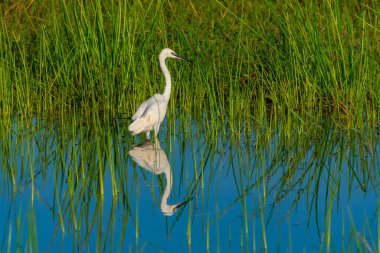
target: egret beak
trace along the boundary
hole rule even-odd
[[[192,198],[193,197],[189,198],[189,199],[182,202],[178,203],[174,205],[173,205],[166,206],[171,208],[167,210],[164,210],[162,209],[163,214],[166,216],[171,216],[176,212],[178,208],[185,205],[194,198]]]
[[[175,210],[180,207],[185,205],[193,199],[194,198],[189,198],[189,199],[184,201],[177,204],[176,205]]]
[[[186,58],[175,53],[172,54],[179,59],[181,59],[191,63],[193,63],[193,61]]]
[[[192,197],[188,199],[175,205],[174,206],[174,211],[175,211],[180,207],[185,205],[193,199]]]

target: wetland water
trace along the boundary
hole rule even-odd
[[[221,129],[211,134],[194,124],[190,130],[174,134],[166,132],[167,126],[162,127],[158,145],[130,137],[125,122],[105,124],[96,128],[78,124],[62,127],[35,120],[28,125],[17,118],[9,127],[3,127],[0,143],[2,172],[0,178],[1,220],[0,224],[1,252],[31,251],[38,252],[263,252],[266,248],[268,252],[368,251],[377,252],[379,245],[379,145],[377,128],[363,133],[338,129],[331,124],[308,128],[285,125],[270,129],[260,128],[237,135]],[[178,123],[175,130],[181,129]]]

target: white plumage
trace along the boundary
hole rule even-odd
[[[165,77],[166,86],[163,94],[156,94],[151,97],[140,105],[136,112],[132,117],[133,122],[129,125],[128,130],[134,135],[141,133],[145,133],[148,140],[150,137],[150,131],[154,130],[155,136],[157,137],[160,125],[164,119],[166,114],[167,106],[170,98],[171,88],[171,77],[165,62],[166,58],[182,59],[191,62],[191,61],[177,54],[172,50],[168,48],[163,49],[159,55],[159,61],[161,69]]]

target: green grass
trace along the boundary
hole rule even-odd
[[[125,168],[129,167],[128,151],[134,141],[125,128],[128,122],[120,119],[130,116],[141,102],[154,93],[163,91],[163,78],[156,58],[162,48],[170,47],[180,54],[194,60],[194,64],[172,61],[168,62],[174,83],[167,118],[166,152],[181,153],[180,178],[188,181],[186,199],[198,194],[200,199],[200,210],[206,210],[208,195],[222,186],[217,181],[224,175],[233,177],[237,199],[226,209],[239,207],[242,213],[240,243],[244,249],[265,250],[272,246],[266,228],[271,213],[264,212],[292,195],[292,208],[296,208],[301,198],[305,198],[309,217],[322,207],[325,219],[317,222],[321,237],[321,249],[334,251],[331,227],[342,186],[364,192],[377,190],[379,173],[378,128],[380,97],[380,55],[379,40],[380,3],[376,1],[288,1],[194,1],[184,2],[106,1],[42,0],[38,1],[4,1],[0,6],[2,14],[0,22],[0,162],[2,170],[1,190],[11,195],[30,187],[32,208],[27,220],[17,217],[17,225],[9,226],[8,250],[15,241],[19,252],[22,246],[31,251],[38,251],[38,230],[34,205],[39,199],[40,184],[53,180],[51,207],[57,233],[70,234],[80,250],[88,247],[92,233],[96,233],[97,249],[122,249],[127,229],[132,229],[136,247],[143,251],[146,244],[141,237],[139,202],[132,203],[139,195],[138,167],[132,179]],[[215,216],[205,213],[200,217],[205,232],[205,251],[221,250],[223,210]],[[371,229],[364,226],[364,236],[373,240],[364,243],[352,221],[352,226],[341,229],[343,234],[354,240],[347,247],[365,250],[367,243],[373,251],[379,248],[379,237],[367,236]],[[178,217],[187,212],[187,243],[190,250],[197,232],[191,230],[198,211],[191,201],[185,212],[178,213]],[[114,240],[115,213],[117,208],[122,209],[123,233]],[[104,199],[106,191],[113,200],[109,217],[104,217]],[[294,246],[290,231],[289,251]],[[172,145],[177,141],[181,143],[179,151]],[[341,186],[342,177],[347,179],[348,185]],[[185,163],[190,158],[194,168]],[[211,239],[216,233],[217,243]],[[276,203],[268,202],[272,196]]]
[[[0,85],[2,94],[0,101],[2,118],[7,118],[16,113],[26,118],[41,117],[63,122],[74,120],[94,124],[100,120],[130,116],[141,101],[156,92],[162,92],[164,82],[158,66],[157,55],[163,47],[170,47],[179,53],[194,60],[192,65],[172,61],[168,63],[174,83],[168,118],[173,119],[181,114],[192,115],[193,119],[202,121],[206,118],[211,129],[216,124],[227,124],[234,132],[244,128],[249,129],[255,124],[265,124],[269,121],[288,120],[294,116],[305,123],[327,116],[346,128],[359,128],[368,123],[376,124],[379,117],[380,92],[379,49],[378,45],[380,5],[377,1],[310,1],[303,3],[296,1],[236,1],[228,3],[220,1],[161,2],[94,1],[90,2],[57,0],[53,1],[7,1],[1,5],[2,17],[0,24],[0,70],[3,81]],[[169,120],[171,127],[175,121]]]

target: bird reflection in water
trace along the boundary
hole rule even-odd
[[[154,143],[149,139],[147,139],[129,151],[129,154],[136,163],[141,167],[157,175],[164,173],[166,180],[166,186],[164,192],[162,196],[160,208],[164,215],[169,216],[173,215],[176,212],[177,208],[187,203],[188,201],[181,202],[173,205],[168,205],[167,201],[171,191],[173,181],[171,167],[166,155],[164,151],[160,146],[158,139],[156,139],[156,143]]]

